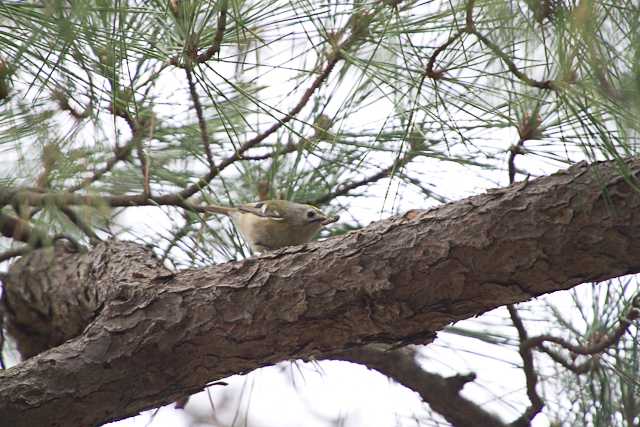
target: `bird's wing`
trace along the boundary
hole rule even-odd
[[[275,206],[273,206],[266,202],[256,202],[254,203],[246,204],[238,206],[238,210],[241,212],[250,213],[260,217],[268,218],[280,221],[284,219],[282,215]]]

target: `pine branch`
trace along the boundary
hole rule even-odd
[[[342,184],[334,191],[307,203],[314,205],[323,205],[340,196],[346,195],[355,189],[374,183],[384,178],[391,176],[396,172],[401,169],[415,157],[415,152],[409,151],[398,158],[389,166],[372,175],[363,178],[359,180]]]
[[[540,335],[526,339],[522,344],[526,348],[532,348],[539,347],[546,342],[556,344],[576,355],[591,355],[600,353],[618,342],[629,330],[634,321],[640,316],[640,295],[633,298],[631,307],[626,313],[612,333],[604,335],[592,343],[585,345],[575,345],[564,339],[559,337],[547,334]]]
[[[11,239],[27,243],[34,248],[45,246],[52,242],[53,238],[48,236],[45,232],[34,227],[26,221],[20,218],[0,212],[0,234]]]
[[[210,172],[216,172],[216,167],[211,150],[207,126],[202,107],[196,88],[192,73],[189,68],[185,68],[185,73],[187,78],[191,99],[196,112],[202,142],[207,160],[209,164]]]
[[[441,415],[454,427],[505,427],[508,426],[494,415],[485,410],[481,406],[462,396],[460,392],[465,384],[475,380],[474,374],[445,377],[424,371],[415,359],[414,352],[405,349],[386,351],[370,345],[350,350],[330,356],[329,359],[343,360],[364,365],[371,369],[378,371],[419,394],[423,401],[429,404],[432,409]]]
[[[401,217],[380,221],[354,233],[237,262],[175,273],[167,271],[149,250],[125,241],[102,243],[90,252],[73,254],[55,249],[36,252],[15,262],[3,283],[13,313],[33,313],[36,319],[18,342],[20,349],[33,337],[53,337],[54,348],[0,373],[0,419],[17,427],[63,423],[91,425],[122,418],[193,393],[214,380],[287,359],[334,353],[364,343],[430,342],[434,333],[450,323],[501,306],[573,286],[640,271],[640,197],[619,174],[617,162],[602,162],[589,166],[581,164],[559,173],[425,211],[411,211]],[[626,165],[634,176],[640,176],[640,160],[631,160]],[[7,324],[9,330],[20,330],[22,322]],[[71,294],[87,296],[87,301],[67,298]],[[62,304],[59,308],[43,311],[43,307]],[[181,366],[179,373],[165,366]],[[33,294],[43,295],[34,305]],[[73,326],[73,318],[85,321]],[[45,322],[36,313],[46,313]],[[148,372],[143,378],[133,373]],[[601,197],[606,187],[608,199]]]
[[[508,304],[507,308],[515,328],[517,330],[520,342],[519,352],[523,362],[523,370],[525,375],[527,395],[531,404],[518,419],[512,424],[516,427],[524,427],[529,426],[534,417],[543,409],[544,403],[536,389],[538,378],[534,363],[533,354],[530,349],[524,345],[528,338],[528,334],[517,310],[514,305]]]

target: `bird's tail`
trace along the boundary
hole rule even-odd
[[[226,215],[229,216],[233,213],[237,211],[237,208],[231,207],[227,207],[215,205],[208,205],[203,207],[204,212],[209,212],[213,213]]]

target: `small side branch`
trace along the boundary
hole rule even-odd
[[[333,355],[329,358],[362,364],[383,374],[414,391],[435,411],[441,415],[455,427],[503,427],[507,426],[498,418],[485,410],[479,405],[462,396],[460,393],[464,385],[475,380],[475,374],[461,375],[446,377],[424,371],[415,358],[414,352],[406,348],[390,351],[385,351],[372,345],[362,347]]]
[[[544,403],[536,390],[536,386],[538,381],[538,376],[535,369],[532,350],[524,345],[528,338],[528,334],[516,308],[510,304],[507,308],[515,328],[517,330],[520,342],[519,352],[523,362],[523,368],[526,380],[527,395],[531,404],[517,420],[512,423],[513,427],[529,426],[532,419],[544,408]]]
[[[295,106],[291,109],[287,115],[260,134],[242,144],[232,155],[222,160],[215,169],[210,170],[208,174],[199,179],[196,183],[186,188],[182,192],[168,196],[180,200],[187,199],[199,191],[203,188],[224,169],[236,161],[240,160],[245,152],[259,144],[268,137],[294,118],[304,107],[310,99],[312,94],[316,91],[327,78],[333,69],[342,57],[336,52],[331,58],[322,71],[316,78],[303,94],[301,98]]]
[[[542,89],[552,90],[556,90],[557,88],[556,82],[552,80],[536,80],[526,75],[524,72],[520,71],[510,57],[506,54],[494,43],[476,29],[475,28],[469,33],[473,34],[497,56],[501,59],[511,73],[518,79],[527,85],[530,86]]]
[[[68,207],[61,207],[61,210],[68,219],[80,230],[88,237],[92,244],[94,244],[101,241],[101,240],[95,233],[92,227],[85,222],[72,208]]]
[[[535,348],[547,354],[555,361],[571,371],[579,374],[588,372],[594,362],[593,357],[580,364],[568,361],[560,354],[544,345],[546,343],[552,343],[557,345],[575,355],[591,356],[596,355],[617,344],[629,330],[634,321],[640,317],[640,295],[636,295],[632,301],[631,306],[612,333],[603,335],[599,339],[592,343],[587,345],[580,345],[574,344],[562,338],[546,334],[536,336],[526,339],[520,345],[529,350]]]
[[[304,138],[298,143],[289,143],[285,145],[281,150],[274,151],[259,155],[251,155],[243,156],[243,160],[256,161],[266,160],[272,158],[276,158],[299,150],[301,146],[306,142]]]
[[[376,182],[391,175],[395,172],[403,167],[413,159],[417,154],[410,148],[405,154],[398,158],[389,166],[372,175],[353,182],[348,183],[340,186],[334,191],[309,202],[310,204],[319,205],[325,204],[337,197],[345,195],[357,188],[371,184]]]
[[[89,177],[74,185],[67,189],[67,192],[73,193],[74,192],[86,188],[103,177],[106,174],[112,170],[118,163],[127,159],[130,155],[132,151],[137,144],[133,137],[126,145],[120,147],[116,147],[114,156],[106,162],[105,166],[97,170]]]
[[[66,94],[62,91],[55,91],[52,93],[52,97],[57,103],[61,110],[69,112],[72,117],[77,120],[82,120],[89,117],[91,115],[92,107],[91,103],[82,111],[76,109],[70,104],[69,99]]]
[[[447,70],[445,69],[441,69],[435,70],[434,68],[437,57],[441,53],[462,36],[466,32],[462,31],[459,31],[452,36],[444,43],[436,48],[433,53],[430,57],[426,67],[425,73],[426,77],[436,80],[441,78]]]
[[[220,10],[217,23],[217,27],[213,42],[211,46],[207,50],[201,54],[197,56],[197,62],[202,63],[206,62],[219,52],[226,27],[226,22],[228,13],[228,0],[222,0],[220,6]]]
[[[180,56],[177,55],[170,58],[168,63],[174,66],[186,69],[191,69],[194,63],[201,64],[208,61],[220,52],[222,41],[226,30],[228,11],[228,0],[222,0],[220,3],[220,9],[218,17],[216,31],[211,46],[201,53],[197,55],[197,47],[195,46],[191,49],[186,49],[186,63],[181,60]],[[174,14],[176,14],[177,9],[174,9]]]
[[[216,169],[215,163],[212,155],[206,122],[204,115],[191,70],[185,67],[185,71],[188,83],[190,94],[196,113],[200,130],[201,138],[208,163],[210,168],[210,172],[214,172]]]
[[[114,149],[115,156],[107,161],[105,166],[97,170],[89,177],[83,180],[79,183],[67,189],[67,192],[72,193],[85,188],[97,181],[104,175],[109,172],[120,162],[129,158],[133,149],[140,146],[140,137],[137,122],[131,117],[130,113],[123,109],[115,108],[112,105],[111,110],[115,115],[122,118],[127,124],[131,132],[131,139],[123,146],[116,146]],[[141,159],[144,168],[144,160],[142,156]]]
[[[519,70],[509,55],[505,54],[498,46],[477,30],[473,17],[473,9],[475,5],[475,0],[471,0],[467,3],[466,10],[466,19],[464,32],[474,35],[484,44],[497,56],[502,60],[512,74],[522,82],[530,86],[542,89],[555,90],[557,87],[556,83],[552,80],[536,80],[528,76],[523,72]]]

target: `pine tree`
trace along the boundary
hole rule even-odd
[[[639,425],[637,352],[638,283],[632,274],[640,271],[640,236],[637,144],[638,140],[640,5],[630,1],[605,3],[588,0],[325,2],[321,1],[153,0],[124,2],[43,0],[0,3],[0,218],[2,281],[0,360],[6,369],[0,372],[0,419],[12,425],[97,425],[176,401],[228,376],[291,359],[354,361],[376,370],[417,392],[436,414],[424,423],[444,421],[455,426],[523,426],[540,416],[560,425]],[[320,241],[255,256],[228,219],[207,214],[206,205],[234,206],[272,198],[314,204],[342,220],[321,232]],[[523,389],[514,414],[506,397],[498,409],[461,395],[461,388],[477,379],[472,373],[447,376],[419,362],[436,345],[436,333],[488,344],[498,354],[517,354]],[[485,323],[451,324],[505,306]],[[557,295],[572,298],[571,313],[556,308]],[[516,308],[514,304],[572,287],[571,293],[549,295]]]

